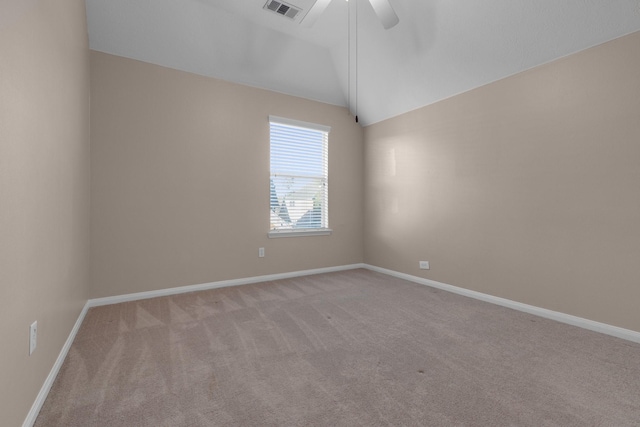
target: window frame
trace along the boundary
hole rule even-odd
[[[287,126],[300,128],[308,130],[323,132],[327,135],[324,149],[326,153],[326,174],[323,178],[325,183],[325,193],[324,220],[327,226],[323,228],[281,229],[269,230],[268,235],[269,238],[297,237],[306,236],[315,236],[330,235],[333,231],[329,226],[328,191],[329,174],[328,167],[328,140],[331,127],[324,125],[271,115],[269,115],[269,160],[270,164],[269,168],[270,184],[271,187],[272,174],[271,165],[272,154],[271,127],[272,123]],[[271,212],[271,197],[270,195],[269,211]]]

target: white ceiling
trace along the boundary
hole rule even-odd
[[[349,106],[352,112],[356,112],[355,55],[355,6],[358,10],[357,113],[363,125],[374,123],[429,104],[632,32],[640,30],[640,0],[390,0],[400,20],[399,24],[385,31],[367,0],[333,0],[311,28],[263,9],[266,0],[86,0],[90,45],[92,49],[173,68],[342,106]],[[348,81],[348,26],[349,6],[351,10],[351,85]],[[316,0],[291,0],[287,3],[307,9]]]

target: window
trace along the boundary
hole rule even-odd
[[[328,135],[331,127],[270,116],[270,228],[269,237],[286,237],[298,235],[311,235],[328,234],[332,231],[328,227]]]

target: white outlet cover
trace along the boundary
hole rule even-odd
[[[420,261],[419,264],[420,269],[430,269],[429,262],[427,261]]]
[[[29,339],[30,337],[29,346],[29,355],[30,355],[35,351],[37,344],[37,321],[34,321],[30,326],[30,332]]]

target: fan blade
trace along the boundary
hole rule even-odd
[[[400,21],[397,15],[390,4],[389,0],[369,0],[373,8],[385,29],[389,29],[396,25]]]
[[[302,21],[301,24],[306,27],[311,27],[315,23],[318,18],[324,11],[330,2],[332,0],[317,0],[308,12]]]

